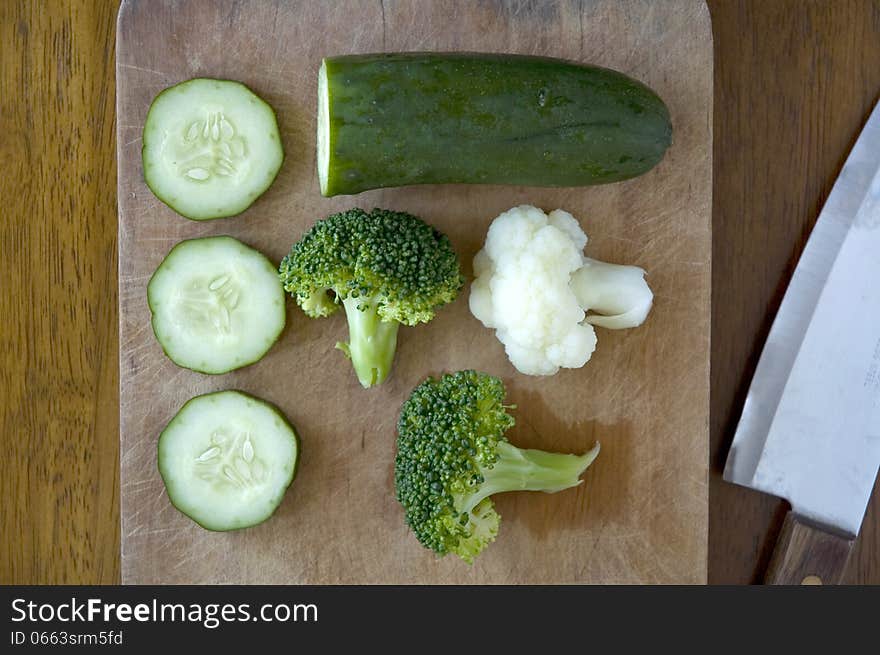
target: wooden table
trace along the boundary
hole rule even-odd
[[[115,0],[35,3],[9,0],[0,4],[0,234],[0,433],[5,454],[0,472],[0,535],[0,583],[115,583],[118,579],[117,305],[114,89]],[[719,584],[757,581],[766,564],[785,509],[783,502],[723,483],[720,472],[760,347],[812,225],[861,126],[880,91],[880,0],[710,1],[715,43],[714,247],[712,353],[712,459],[709,581]],[[848,583],[880,583],[880,490],[878,486],[845,578]]]

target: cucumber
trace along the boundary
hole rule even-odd
[[[150,279],[147,293],[154,334],[168,357],[180,366],[208,374],[221,374],[258,361],[276,341],[285,326],[286,316],[284,292],[274,265],[262,254],[229,236],[215,236],[182,241],[173,247]]]
[[[514,55],[451,53],[403,53],[342,56],[324,59],[318,76],[317,152],[318,174],[322,195],[353,194],[369,189],[416,184],[456,183],[511,184],[549,187],[590,185],[613,182],[638,176],[658,164],[672,139],[668,108],[650,88],[616,71],[548,58]]]
[[[158,443],[158,467],[170,500],[175,507],[202,527],[214,531],[226,531],[250,527],[268,519],[278,506],[295,475],[299,449],[296,432],[280,411],[269,403],[239,391],[221,391],[198,396],[186,402],[161,433]]]
[[[196,78],[165,89],[152,102],[147,115],[143,132],[142,158],[145,181],[154,194],[163,202],[184,217],[194,220],[206,220],[232,216],[243,212],[271,185],[283,161],[284,154],[273,108],[242,84],[227,80]]]

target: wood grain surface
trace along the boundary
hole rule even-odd
[[[118,538],[115,133],[113,120],[116,0],[36,3],[9,0],[0,4],[0,150],[8,164],[0,178],[0,280],[0,435],[6,455],[0,466],[0,533],[6,536],[0,555],[0,583],[111,583],[119,580]],[[880,3],[872,0],[746,0],[710,0],[715,47],[714,250],[712,356],[712,425],[709,580],[724,584],[760,581],[786,511],[782,502],[721,482],[720,473],[739,410],[764,337],[807,234],[880,88]],[[876,491],[843,581],[880,584],[880,500]]]
[[[160,6],[141,0],[129,0],[121,10],[117,43],[117,99],[119,180],[121,525],[122,581],[136,583],[614,583],[698,583],[706,581],[708,477],[712,77],[711,32],[707,8],[697,0],[675,0],[652,6],[638,0],[565,0],[543,3],[455,0],[349,0],[344,3],[282,3],[192,0]],[[523,203],[573,212],[590,236],[589,253],[600,260],[633,263],[646,269],[657,300],[647,323],[635,331],[598,333],[599,344],[588,366],[542,378],[519,375],[508,362],[501,344],[469,314],[466,291],[427,325],[401,330],[392,376],[381,386],[364,391],[333,342],[346,339],[344,315],[313,321],[288,302],[288,327],[277,345],[259,363],[219,377],[183,370],[165,357],[151,330],[145,298],[148,279],[172,246],[184,238],[217,234],[235,235],[278,262],[315,219],[353,206],[394,208],[421,216],[449,236],[467,275],[492,219],[506,209]],[[479,185],[441,185],[370,191],[351,197],[321,198],[314,170],[316,73],[325,54],[419,50],[513,52],[587,61],[626,72],[653,87],[669,106],[676,136],[662,163],[640,178],[602,187],[565,189]],[[508,434],[515,445],[565,452],[586,451],[598,439],[604,448],[579,488],[555,495],[510,493],[493,500],[502,518],[499,538],[471,567],[454,557],[439,559],[416,542],[393,495],[394,430],[400,405],[424,376],[466,368],[486,371],[504,379],[518,424]],[[181,218],[154,197],[143,181],[140,134],[149,103],[160,89],[195,76],[241,79],[276,108],[287,158],[272,188],[240,218],[198,223]],[[156,436],[184,402],[196,394],[235,387],[276,403],[299,429],[303,453],[296,479],[272,520],[246,531],[220,534],[203,530],[170,506],[156,467]]]
[[[839,584],[844,573],[853,547],[853,540],[831,534],[808,524],[789,511],[785,518],[764,578],[764,584],[777,585],[834,585]]]
[[[712,407],[712,472],[710,492],[710,581],[717,583],[761,582],[788,506],[780,500],[723,482],[720,475],[757,359],[797,260],[827,195],[880,92],[880,2],[857,0],[818,1],[776,0],[768,2],[711,2],[716,61],[713,244]],[[880,584],[880,490],[877,486],[843,581]]]
[[[4,454],[0,461],[0,535],[0,582],[112,583],[118,580],[118,459],[116,202],[114,48],[116,6],[110,2],[43,3],[0,1],[0,161],[4,161],[0,181],[0,429]]]

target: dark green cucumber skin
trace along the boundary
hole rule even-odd
[[[417,184],[458,183],[508,184],[557,187],[602,184],[638,177],[659,163],[671,142],[672,128],[667,107],[656,93],[641,83],[613,70],[542,57],[489,54],[404,53],[342,56],[325,59],[329,101],[329,171],[325,195],[354,194],[368,189]]]

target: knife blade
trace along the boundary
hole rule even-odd
[[[798,532],[798,554],[777,549],[771,569],[786,565],[796,576],[813,566],[824,551],[808,534],[819,531],[827,546],[829,534],[847,542],[858,536],[880,463],[880,102],[872,112],[831,191],[805,247],[768,336],[751,383],[726,464],[725,480],[784,498],[791,504],[792,513],[782,534],[787,538]],[[842,571],[846,555],[841,546],[837,555],[839,571],[827,571],[826,576],[834,577]]]

